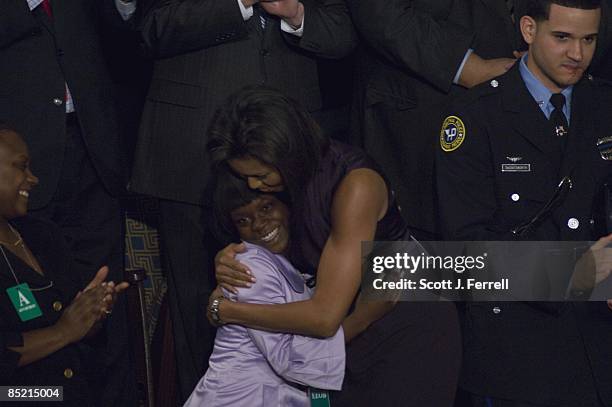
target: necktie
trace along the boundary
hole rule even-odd
[[[565,104],[565,96],[560,93],[551,95],[550,102],[554,108],[549,118],[549,122],[552,132],[552,140],[550,140],[552,150],[555,151],[554,156],[550,157],[551,161],[557,170],[557,174],[561,170],[564,156],[565,156],[569,130],[568,122],[564,113],[563,112],[563,108]]]
[[[557,137],[563,137],[567,135],[569,128],[568,122],[563,110],[565,103],[565,96],[561,93],[556,93],[551,96],[550,101],[554,108],[550,116],[549,121],[553,127],[554,135]]]
[[[260,28],[264,31],[266,27],[267,23],[267,12],[261,7],[255,7],[255,13],[259,18]]]
[[[44,10],[49,17],[52,18],[52,10],[50,5],[49,0],[42,0],[42,2],[41,4]]]

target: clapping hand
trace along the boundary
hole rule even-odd
[[[612,269],[612,248],[608,246],[612,243],[612,234],[599,239],[589,249],[578,261],[574,269],[573,286],[573,290],[590,291],[598,284],[610,277]]]
[[[123,282],[116,284],[112,281],[108,282],[106,280],[109,270],[107,266],[103,266],[98,271],[94,277],[84,289],[77,294],[77,298],[85,292],[97,287],[104,287],[105,295],[102,301],[104,303],[103,316],[110,314],[117,297],[117,295],[129,287],[129,283]]]
[[[297,0],[259,0],[260,5],[268,14],[277,16],[285,21],[295,29],[300,28],[302,24],[304,16],[304,7],[302,3]]]
[[[66,341],[66,343],[74,343],[79,341],[90,332],[97,322],[101,320],[105,314],[106,304],[104,300],[107,293],[106,287],[99,285],[78,294],[70,305],[65,310],[56,324]]]

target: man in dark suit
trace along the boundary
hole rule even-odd
[[[39,188],[32,192],[29,202],[32,214],[58,223],[74,255],[83,287],[92,279],[93,273],[103,265],[110,266],[109,280],[123,281],[122,215],[117,197],[123,193],[126,179],[120,128],[115,109],[114,90],[99,45],[98,25],[102,20],[121,27],[134,11],[135,5],[112,0],[97,1],[89,0],[9,0],[0,2],[0,115],[21,132],[30,148],[33,170],[40,179]],[[92,369],[73,367],[74,374],[88,375],[99,395],[100,405],[112,405],[131,398],[130,384],[131,376],[128,361],[124,305],[120,301],[108,323],[108,343],[94,344],[87,355],[97,363]]]
[[[169,286],[169,301],[175,338],[181,398],[186,399],[205,370],[215,333],[206,321],[205,312],[208,297],[214,287],[214,274],[211,260],[216,251],[209,232],[204,224],[211,212],[206,207],[204,191],[208,173],[206,155],[206,129],[217,106],[231,94],[246,85],[267,84],[289,94],[313,113],[321,107],[317,67],[317,58],[337,58],[347,55],[353,48],[356,40],[344,0],[284,0],[260,3],[255,0],[172,0],[156,2],[143,18],[142,34],[146,49],[157,59],[143,115],[131,184],[132,191],[160,198],[160,229],[165,260],[164,267]]]
[[[593,71],[595,75],[612,81],[612,0],[602,0],[602,25],[600,35],[598,42],[598,52],[593,63]]]
[[[521,45],[511,20],[511,13],[503,0],[436,0],[394,0],[384,1],[350,0],[348,4],[356,26],[365,43],[359,54],[353,117],[353,142],[364,147],[382,166],[395,190],[404,215],[415,235],[422,238],[434,238],[437,232],[434,200],[433,173],[435,136],[445,102],[464,87],[470,87],[504,73],[514,62],[514,53]]]
[[[530,51],[508,73],[468,92],[453,102],[440,132],[437,174],[440,213],[446,237],[456,240],[483,240],[588,241],[599,237],[595,204],[604,182],[611,172],[612,164],[597,147],[598,141],[609,136],[609,119],[612,108],[612,85],[586,73],[595,51],[601,9],[597,0],[530,0],[520,21],[520,29]],[[533,302],[498,303],[467,303],[463,317],[464,362],[461,386],[471,393],[474,406],[505,407],[548,406],[552,407],[607,406],[612,404],[612,312],[604,302],[537,303]]]

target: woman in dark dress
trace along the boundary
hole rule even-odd
[[[360,301],[358,295],[361,279],[361,241],[409,239],[409,233],[396,205],[392,191],[375,164],[360,150],[325,138],[309,114],[292,100],[275,91],[263,88],[250,88],[236,94],[218,111],[210,129],[209,151],[215,166],[228,168],[244,179],[252,189],[288,194],[296,220],[292,225],[293,249],[289,257],[297,268],[316,276],[316,290],[311,300],[279,305],[260,305],[221,301],[216,315],[225,323],[243,324],[254,328],[316,336],[331,336],[343,325],[347,344],[347,369],[342,391],[332,397],[334,406],[451,406],[454,398],[461,351],[456,311],[451,303],[399,303],[376,301]],[[227,289],[255,284],[248,274],[248,270],[234,259],[241,246],[230,245],[217,255],[216,267],[217,281]],[[217,290],[210,299],[220,294]]]
[[[127,287],[127,282],[116,285],[104,282],[108,271],[104,266],[89,285],[81,292],[74,282],[77,277],[70,274],[70,256],[62,242],[63,238],[55,226],[47,222],[26,217],[29,192],[39,182],[29,169],[28,149],[23,140],[15,132],[0,124],[0,384],[10,386],[63,386],[63,405],[76,406],[88,406],[93,404],[86,379],[87,367],[82,358],[79,342],[95,335],[107,314],[111,312],[116,294]]]

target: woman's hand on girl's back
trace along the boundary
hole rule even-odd
[[[230,292],[237,293],[236,287],[249,287],[257,281],[252,275],[250,270],[245,266],[235,259],[236,255],[245,251],[247,247],[242,243],[238,244],[232,243],[227,246],[215,255],[215,272],[217,283]]]

